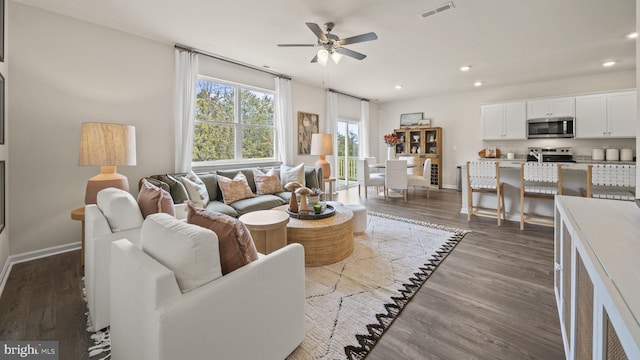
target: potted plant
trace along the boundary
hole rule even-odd
[[[308,202],[311,206],[311,204],[315,204],[319,202],[320,196],[324,193],[318,188],[312,188],[311,190],[311,194],[310,194],[307,196]]]

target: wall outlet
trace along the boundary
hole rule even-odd
[[[452,148],[454,152],[455,151],[457,150],[457,146],[454,145]]]

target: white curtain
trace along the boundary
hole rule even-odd
[[[331,166],[331,177],[337,177],[338,172],[337,163],[338,154],[337,149],[338,149],[337,134],[338,106],[338,99],[337,94],[331,91],[327,90],[326,95],[326,122],[325,133],[332,134],[333,142],[333,152],[334,156],[331,156],[329,161]]]
[[[277,147],[277,159],[288,165],[293,165],[293,148],[292,143],[294,138],[293,129],[295,128],[294,124],[292,106],[292,101],[291,80],[278,77],[275,80],[276,97],[275,110],[276,137]]]
[[[196,53],[180,49],[175,49],[176,83],[175,146],[175,172],[187,172],[191,169],[193,144],[196,100],[196,92],[198,69],[198,57]]]
[[[369,157],[370,152],[369,145],[369,137],[370,139],[369,128],[370,123],[369,114],[369,107],[370,103],[366,100],[361,100],[360,105],[360,113],[359,134],[360,132],[359,141],[360,146],[359,151],[359,158]]]

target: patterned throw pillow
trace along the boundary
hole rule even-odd
[[[138,193],[137,202],[143,217],[146,218],[148,215],[161,212],[166,213],[175,217],[175,206],[170,193],[163,189],[150,183],[146,178],[142,178],[142,185]]]
[[[210,200],[206,186],[202,180],[191,170],[188,174],[180,178],[181,183],[184,185],[189,195],[190,200],[194,203],[196,207],[205,208],[208,204]]]
[[[304,163],[302,163],[294,167],[290,167],[283,164],[281,166],[280,173],[281,185],[284,186],[288,183],[294,181],[299,183],[303,186],[306,186],[305,178],[305,174]]]
[[[218,175],[217,178],[223,197],[224,204],[229,204],[242,199],[250,198],[254,196],[248,184],[246,177],[240,172],[238,172],[233,179]]]
[[[258,259],[257,251],[250,233],[244,224],[237,219],[222,213],[201,209],[197,209],[189,202],[187,202],[187,223],[197,225],[212,230],[218,237],[218,243],[222,270],[222,274],[225,275],[249,263]]]
[[[257,195],[272,194],[284,191],[282,185],[278,176],[272,168],[265,174],[261,171],[257,169],[253,169],[254,176],[254,180],[256,185],[256,191]]]

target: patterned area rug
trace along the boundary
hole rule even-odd
[[[356,236],[353,254],[343,261],[326,266],[306,268],[306,330],[305,341],[287,358],[292,360],[305,359],[363,359],[419,289],[468,231],[445,227],[384,214],[369,212],[367,231],[362,235]]]

